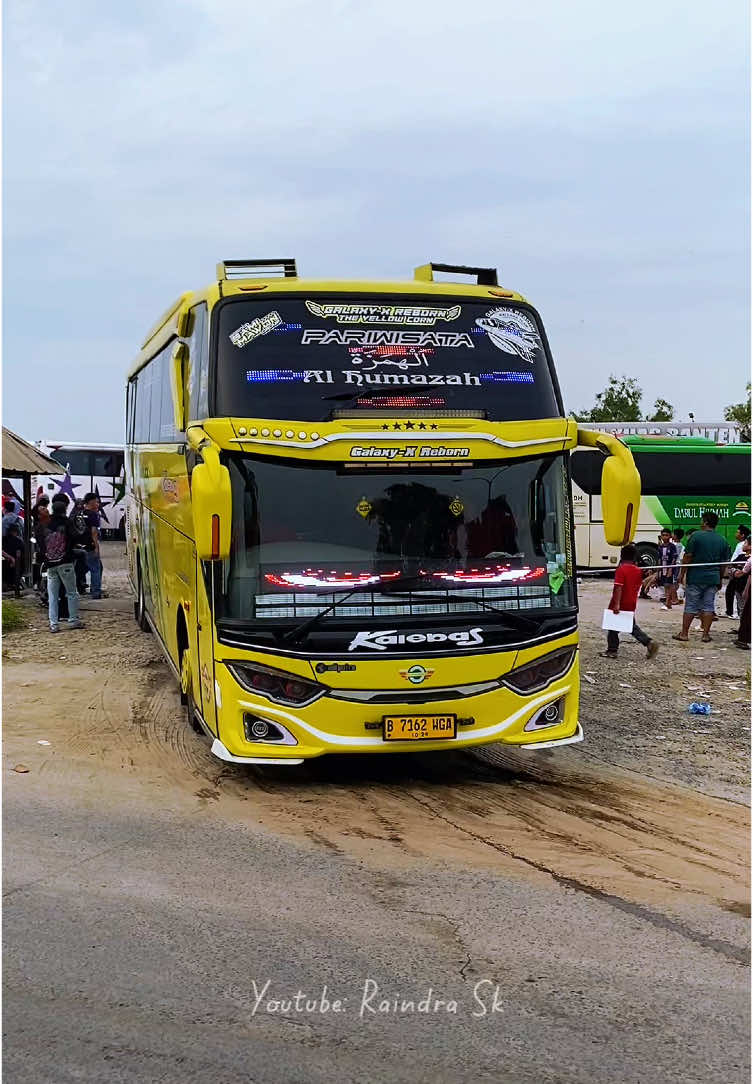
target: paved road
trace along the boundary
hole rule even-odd
[[[295,775],[221,767],[184,723],[176,693],[150,637],[138,634],[118,598],[89,615],[90,630],[48,640],[25,633],[5,645],[4,1065],[7,1081],[319,1082],[324,1081],[698,1082],[747,1080],[747,811],[738,804],[592,762],[576,748],[533,761],[520,753],[324,761]]]

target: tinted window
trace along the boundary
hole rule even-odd
[[[153,367],[151,362],[138,373],[135,417],[134,436],[135,443],[148,443],[150,439],[150,418],[152,406],[153,386],[153,378],[154,372]]]
[[[601,480],[601,472],[603,464],[603,456],[597,452],[580,450],[572,452],[570,457],[572,480],[587,494],[595,494],[600,492]]]
[[[95,477],[104,477],[108,478],[117,477],[120,473],[122,469],[123,459],[123,453],[108,451],[101,451],[92,454],[92,472]]]
[[[180,439],[175,427],[172,387],[171,380],[172,356],[176,343],[172,341],[160,354],[154,363],[159,365],[161,377],[161,407],[159,433],[153,439],[158,442],[169,443],[176,442]]]
[[[135,377],[129,381],[126,394],[126,441],[130,443],[134,440],[135,408],[136,404],[137,382],[137,378]]]
[[[373,298],[348,296],[339,298],[230,300],[219,306],[217,333],[217,370],[215,411],[218,415],[325,420],[337,409],[475,410],[492,420],[551,418],[561,415],[538,318],[532,309],[501,300],[497,303],[420,297]]]
[[[189,336],[187,340],[189,349],[188,374],[187,382],[190,420],[201,420],[209,415],[208,399],[208,359],[206,318],[207,314],[206,304],[201,304],[191,309],[191,322]]]
[[[50,457],[63,466],[69,471],[71,475],[81,475],[89,477],[91,474],[91,456],[88,451],[73,449],[62,447],[51,453]]]
[[[715,496],[745,494],[750,491],[750,457],[745,454],[717,452],[644,452],[632,450],[641,479],[642,492],[647,495]],[[574,482],[588,494],[600,494],[603,456],[596,451],[580,450],[571,453],[571,471]]]
[[[692,495],[703,496],[744,494],[750,491],[750,456],[742,454],[731,454],[720,452],[687,453],[677,452],[641,452],[636,450],[633,454],[641,477],[642,491],[650,495]]]

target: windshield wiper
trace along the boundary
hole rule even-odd
[[[339,595],[330,605],[308,618],[281,637],[285,643],[297,640],[312,628],[324,617],[342,603],[355,594],[373,590],[382,591],[382,584],[358,584],[351,587],[337,587],[327,590],[326,594],[333,593]]]
[[[539,622],[523,616],[516,612],[493,606],[477,596],[465,596],[448,592],[441,595],[435,595],[421,594],[420,602],[448,602],[463,603],[474,602],[480,609],[501,615],[511,626],[522,630],[538,628]],[[409,586],[418,586],[430,582],[429,577],[415,576],[406,581],[402,580],[391,581],[396,585]],[[410,598],[411,594],[392,590],[390,584],[383,592],[392,594],[399,598]]]

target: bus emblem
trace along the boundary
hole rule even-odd
[[[414,664],[407,670],[401,670],[399,674],[413,684],[421,684],[427,678],[433,676],[434,669],[428,669],[419,664]]]

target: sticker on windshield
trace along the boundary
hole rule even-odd
[[[273,311],[243,324],[235,331],[229,335],[231,341],[237,348],[243,348],[255,339],[272,331],[284,323],[278,312]]]
[[[364,495],[357,504],[355,510],[362,518],[366,519],[372,511],[372,505]]]
[[[427,306],[409,306],[378,304],[321,304],[307,299],[306,306],[311,314],[323,319],[333,317],[338,324],[364,324],[381,323],[433,327],[437,321],[449,321],[457,319],[461,312],[461,305],[455,305],[446,308]]]
[[[536,352],[541,347],[537,330],[533,321],[519,310],[503,307],[499,307],[489,311],[475,322],[477,326],[485,331],[494,345],[503,352],[515,355],[527,362],[533,364]]]
[[[428,358],[434,353],[434,349],[423,349],[411,346],[379,346],[366,348],[354,347],[349,347],[350,361],[353,366],[360,366],[364,372],[377,369],[381,367],[393,367],[401,371],[423,366],[428,367]]]
[[[348,346],[396,346],[464,348],[475,349],[469,333],[442,331],[400,331],[384,329],[365,330],[361,329],[340,330],[336,329],[305,329],[302,335],[302,345],[311,345],[324,346],[334,344]]]

